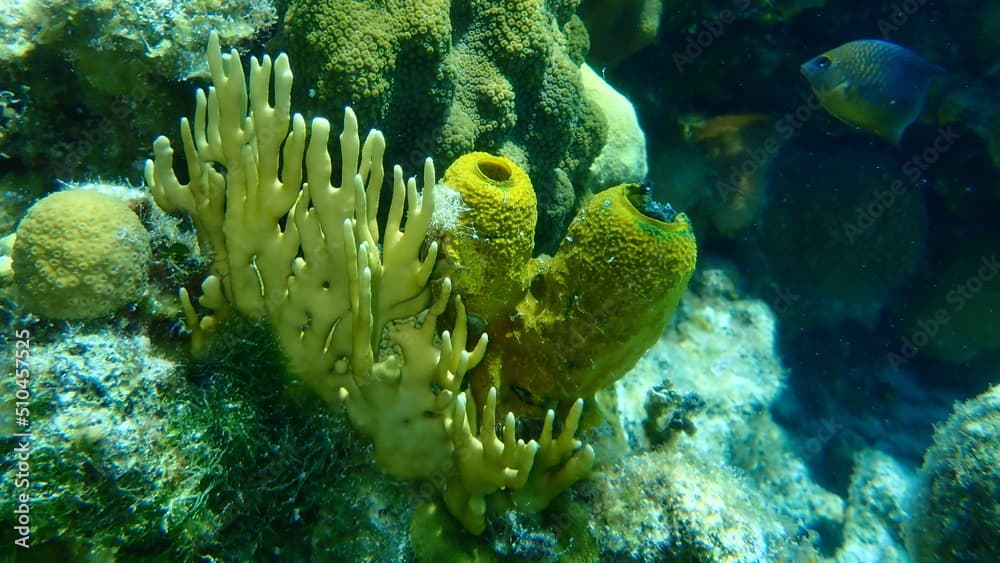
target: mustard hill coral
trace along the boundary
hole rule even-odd
[[[414,161],[409,148],[420,147],[445,163],[478,149],[511,157],[531,174],[542,211],[538,233],[544,250],[555,250],[561,232],[573,214],[590,166],[606,141],[607,127],[601,110],[584,96],[579,75],[588,44],[587,32],[574,12],[579,0],[544,2],[538,0],[468,1],[463,2],[398,0],[387,2],[368,0],[348,3],[313,0],[293,0],[284,19],[290,52],[308,63],[303,70],[304,83],[313,89],[319,113],[329,113],[349,104],[386,132],[390,146],[406,147],[407,152],[390,153],[396,160]],[[341,76],[358,76],[356,81],[337,80]]]
[[[13,271],[21,305],[31,312],[50,319],[83,320],[110,314],[141,297],[146,292],[150,254],[150,238],[134,212],[120,199],[89,189],[73,189],[52,194],[34,204],[20,222],[13,248]]]
[[[288,56],[251,58],[249,85],[236,52],[222,55],[217,35],[211,35],[207,55],[214,85],[207,93],[198,89],[194,127],[185,117],[180,124],[190,182],[182,185],[173,172],[173,148],[164,136],[154,140],[154,159],[146,163],[146,181],[158,205],[169,211],[182,211],[192,216],[203,248],[211,258],[211,272],[202,285],[201,305],[213,311],[200,319],[185,290],[180,290],[196,350],[221,318],[235,313],[271,323],[293,372],[328,402],[345,405],[352,423],[374,441],[374,459],[393,476],[412,479],[443,475],[448,479],[447,505],[467,529],[478,534],[485,528],[485,497],[500,490],[542,483],[525,491],[533,500],[524,504],[535,509],[590,470],[594,452],[572,438],[573,416],[557,440],[543,434],[540,442],[516,440],[514,416],[506,416],[501,443],[493,426],[495,402],[487,399],[479,426],[475,404],[461,389],[466,371],[482,359],[488,339],[483,334],[472,351],[466,351],[466,313],[460,297],[451,301],[451,280],[444,278],[435,298],[429,281],[438,255],[437,242],[423,247],[435,203],[435,173],[431,159],[424,161],[421,195],[414,177],[404,182],[401,166],[394,167],[392,197],[381,243],[377,218],[385,138],[373,130],[361,144],[354,112],[346,108],[341,143],[339,186],[332,182],[332,161],[327,149],[331,123],[315,117],[308,130],[303,116],[290,112],[292,77]],[[453,329],[438,332],[438,318],[454,302]],[[273,73],[274,105],[270,100]]]
[[[592,38],[591,50],[587,59],[596,66],[615,66],[623,59],[640,50],[653,42],[658,32],[663,9],[663,0],[583,0],[580,5],[580,16],[584,22]]]

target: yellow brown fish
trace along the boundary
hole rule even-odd
[[[857,40],[842,45],[813,58],[801,65],[801,70],[822,105],[830,114],[851,126],[878,135],[898,145],[903,132],[921,112],[931,79],[945,72],[942,68],[927,61],[915,52],[895,44],[879,40]]]

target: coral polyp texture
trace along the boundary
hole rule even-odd
[[[544,250],[552,251],[578,205],[591,165],[605,144],[609,126],[599,106],[585,94],[579,75],[589,43],[587,31],[575,13],[579,0],[544,2],[534,0],[387,2],[368,0],[348,3],[296,0],[290,2],[284,21],[289,50],[304,62],[303,75],[320,111],[331,111],[349,104],[383,130],[399,152],[397,158],[405,158],[411,147],[423,147],[438,160],[449,162],[466,153],[482,150],[504,155],[518,162],[532,177],[543,214],[538,236]],[[613,183],[638,180],[642,178],[616,178]],[[341,81],[339,76],[357,76],[355,81]]]
[[[72,189],[51,194],[34,204],[20,222],[12,251],[14,278],[18,291],[18,301],[26,310],[48,319],[83,320],[108,315],[139,299],[146,292],[150,255],[150,237],[137,216],[128,205],[116,197],[88,189]]]
[[[460,297],[452,298],[452,281],[444,277],[432,288],[431,278],[438,254],[438,243],[424,244],[435,205],[435,170],[430,158],[424,162],[421,194],[414,178],[404,181],[402,168],[395,166],[387,221],[381,226],[376,218],[383,175],[384,136],[373,130],[361,143],[354,111],[346,109],[340,144],[340,179],[331,180],[333,164],[327,149],[331,123],[316,117],[308,127],[302,115],[290,113],[292,78],[288,56],[251,58],[248,83],[236,51],[222,55],[217,35],[211,35],[207,56],[214,87],[198,91],[194,123],[181,119],[181,132],[190,181],[183,185],[173,172],[173,149],[165,136],[154,140],[154,158],[146,164],[146,181],[159,207],[191,215],[211,267],[198,302],[212,312],[200,318],[185,289],[181,294],[196,353],[204,353],[204,341],[225,317],[236,314],[270,323],[293,372],[330,404],[344,404],[352,423],[374,441],[374,459],[389,473],[408,480],[444,475],[446,505],[468,530],[479,534],[485,527],[486,497],[503,489],[519,493],[519,504],[534,511],[589,471],[594,451],[573,438],[583,404],[572,410],[561,435],[552,437],[553,412],[539,441],[516,439],[513,415],[505,416],[502,441],[495,433],[495,391],[485,399],[482,411],[462,388],[466,372],[482,360],[488,339],[483,334],[469,351],[465,308]],[[438,332],[439,318],[450,310],[451,329]]]

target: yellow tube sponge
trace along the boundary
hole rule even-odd
[[[538,271],[525,298],[517,306],[514,314],[489,328],[492,353],[474,377],[477,394],[500,383],[502,407],[521,414],[542,415],[546,409],[559,407],[563,412],[579,397],[587,397],[623,376],[662,333],[692,275],[696,260],[696,243],[688,217],[650,199],[647,187],[627,183],[596,194],[574,220],[555,257],[535,263]]]
[[[510,159],[481,152],[474,152],[462,156],[447,169],[442,180],[444,186],[459,193],[464,204],[456,222],[440,234],[442,258],[437,267],[438,275],[449,275],[457,292],[465,296],[468,310],[487,323],[511,308],[524,294],[527,284],[526,267],[531,258],[537,217],[535,193],[528,175]]]
[[[151,252],[149,235],[134,212],[120,199],[89,189],[73,189],[52,194],[35,203],[20,222],[12,251],[14,279],[19,291],[19,301],[27,310],[50,319],[79,320],[90,319],[110,314],[141,297],[146,291]]]

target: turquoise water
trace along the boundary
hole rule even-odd
[[[1000,3],[798,1],[788,2],[556,1],[238,2],[5,2],[0,23],[0,307],[6,368],[1,397],[4,558],[14,561],[1000,561],[1000,393],[998,389],[1000,278],[997,73]]]

